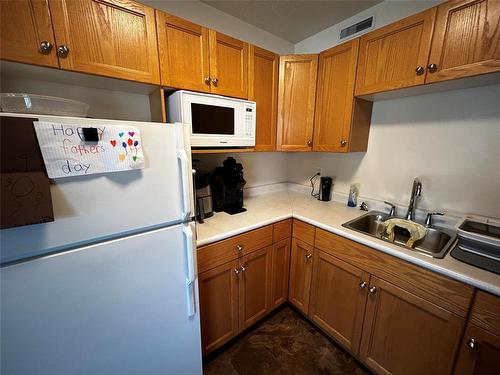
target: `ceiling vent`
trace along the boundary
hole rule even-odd
[[[371,16],[357,23],[350,26],[344,28],[340,30],[339,40],[343,40],[349,38],[358,34],[362,32],[363,31],[371,29],[374,27],[374,16]]]

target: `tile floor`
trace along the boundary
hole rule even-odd
[[[371,373],[351,356],[323,334],[300,315],[289,307],[284,307],[262,323],[219,352],[207,358],[204,368],[204,375],[282,375],[331,374],[339,375],[344,374],[366,375]]]

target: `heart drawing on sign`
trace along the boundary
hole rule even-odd
[[[118,133],[119,137],[122,137],[124,134],[124,132],[120,132]]]
[[[119,155],[119,160],[122,161],[124,160],[126,155],[122,153],[120,154]]]
[[[117,146],[116,145],[116,140],[111,140],[110,142],[113,147]]]
[[[128,133],[132,138],[134,136],[135,132],[131,131],[129,131]]]

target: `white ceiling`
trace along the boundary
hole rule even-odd
[[[383,0],[325,0],[321,1],[313,0],[306,1],[302,0],[291,1],[287,0],[258,0],[254,1],[242,0],[201,0],[202,2],[242,20],[292,43],[296,43],[362,11],[382,1]]]

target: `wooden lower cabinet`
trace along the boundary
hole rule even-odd
[[[214,350],[238,334],[238,318],[239,308],[238,303],[239,275],[234,271],[239,269],[239,260],[235,260],[199,274],[200,313],[201,319],[202,345],[203,353],[205,354]]]
[[[469,323],[464,335],[455,369],[455,375],[487,375],[492,374],[500,369],[500,337],[486,330]]]
[[[357,355],[361,338],[368,284],[370,275],[362,270],[317,249],[314,250],[313,276],[309,309],[309,317],[324,330],[353,353]]]
[[[403,289],[376,277],[372,276],[369,283],[368,294],[360,351],[360,359],[379,374],[395,374],[414,375],[427,374],[447,374],[451,373],[463,328],[465,319],[454,314]]]
[[[271,299],[271,285],[272,257],[273,247],[271,246],[252,253],[242,258],[239,276],[240,281],[239,292],[239,331],[243,330],[256,322],[268,313],[270,309]]]
[[[272,271],[271,294],[271,308],[274,308],[286,302],[288,298],[289,275],[290,255],[290,237],[273,245],[272,254]]]
[[[289,301],[297,308],[305,314],[309,313],[308,312],[310,291],[312,271],[313,246],[293,237],[292,241],[290,265],[289,296]]]

